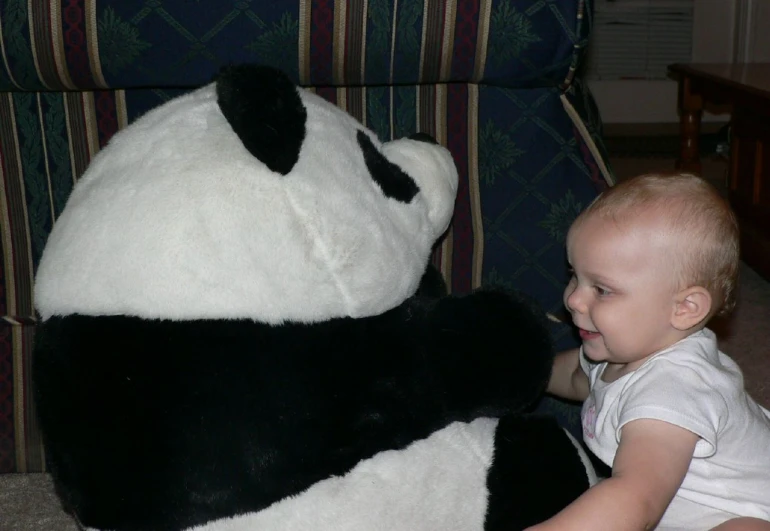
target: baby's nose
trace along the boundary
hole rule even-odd
[[[584,313],[587,307],[581,290],[576,286],[569,286],[565,292],[565,306],[572,312]]]

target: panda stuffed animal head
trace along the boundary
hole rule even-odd
[[[99,315],[114,314],[181,320],[207,318],[247,318],[276,324],[287,321],[314,322],[337,317],[365,317],[390,309],[415,292],[428,261],[432,245],[449,225],[459,178],[450,153],[423,134],[384,143],[342,110],[312,93],[298,88],[281,72],[261,65],[224,68],[216,82],[152,111],[110,141],[109,149],[97,154],[53,230],[36,278],[35,302],[42,317],[72,314]]]

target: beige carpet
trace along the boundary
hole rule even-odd
[[[52,482],[49,476],[42,474],[8,474],[0,476],[0,531],[78,531],[79,527],[76,522],[63,512],[53,490]]]

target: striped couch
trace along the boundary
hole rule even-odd
[[[533,294],[551,313],[561,311],[561,290],[566,281],[564,235],[571,220],[612,178],[603,161],[599,116],[578,72],[591,28],[591,6],[588,0],[308,0],[192,2],[185,0],[4,0],[0,5],[0,237],[2,241],[0,300],[0,472],[44,472],[45,456],[36,424],[29,377],[36,318],[32,290],[35,269],[50,229],[75,183],[94,155],[116,131],[163,101],[208,82],[220,66],[232,62],[259,62],[281,67],[301,83],[347,110],[386,140],[419,131],[430,133],[453,152],[461,177],[453,228],[434,258],[454,291],[463,293],[482,283],[506,284]],[[568,325],[553,323],[553,335],[559,348],[575,344]],[[543,407],[573,423],[576,409],[547,400]]]

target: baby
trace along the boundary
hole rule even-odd
[[[576,219],[567,236],[567,255],[574,272],[563,297],[582,340],[582,348],[558,354],[548,390],[556,396],[583,401],[582,418],[584,442],[613,472],[551,520],[529,529],[623,530],[674,529],[703,531],[708,529],[770,531],[770,414],[745,393],[742,374],[734,361],[718,350],[714,333],[705,326],[714,315],[728,313],[733,307],[739,264],[738,225],[731,209],[712,186],[694,175],[643,175],[609,188]]]

